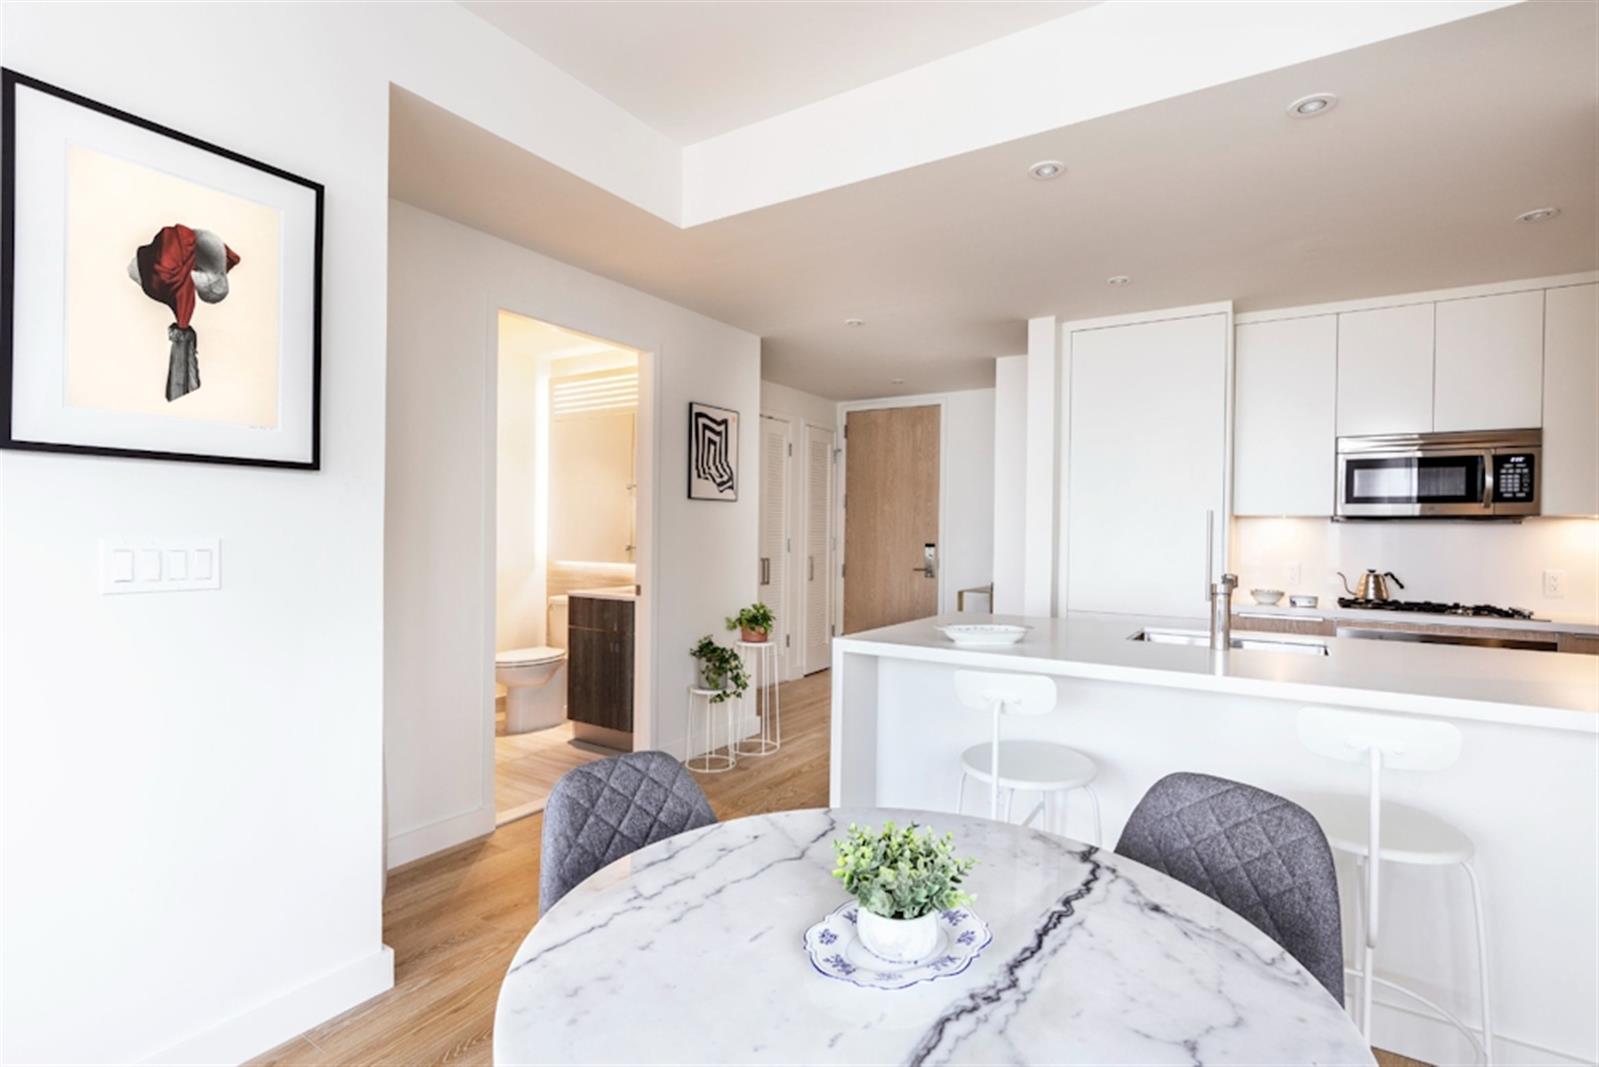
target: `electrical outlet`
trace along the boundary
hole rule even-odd
[[[1543,597],[1550,599],[1558,599],[1565,597],[1566,579],[1566,572],[1562,570],[1545,570],[1542,575]]]
[[[1295,562],[1287,565],[1286,570],[1286,583],[1289,588],[1293,588],[1298,586],[1302,579],[1302,567],[1300,563]]]

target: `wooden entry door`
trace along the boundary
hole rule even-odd
[[[853,633],[935,615],[938,609],[937,550],[939,540],[940,410],[938,405],[850,411],[846,419],[844,602],[844,633]],[[927,567],[927,548],[933,546],[933,567]]]

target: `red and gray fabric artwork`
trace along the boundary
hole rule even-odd
[[[221,302],[229,293],[228,273],[241,258],[212,231],[175,224],[161,228],[147,245],[139,247],[128,267],[129,275],[148,297],[171,308],[176,321],[167,329],[171,347],[165,396],[169,402],[200,388],[197,335],[190,323],[198,300],[212,305]]]

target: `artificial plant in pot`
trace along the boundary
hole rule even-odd
[[[742,641],[750,643],[762,643],[767,641],[775,623],[774,615],[767,606],[759,601],[740,610],[736,616],[727,618],[726,625],[728,630],[740,629]]]
[[[749,682],[742,659],[733,649],[717,644],[710,635],[704,635],[690,651],[697,662],[697,685],[701,688],[715,691],[709,699],[713,703],[719,703],[734,697],[740,697],[746,692]]]
[[[930,828],[919,833],[916,823],[900,829],[890,820],[878,831],[851,824],[846,838],[833,841],[838,866],[833,873],[860,904],[856,926],[865,948],[892,963],[916,963],[929,957],[937,946],[937,919],[942,912],[968,904],[972,898],[960,886],[976,861],[955,856],[952,835],[937,836]]]

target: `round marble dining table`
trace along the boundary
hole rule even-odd
[[[947,1064],[1373,1064],[1372,1055],[1341,1006],[1285,951],[1250,923],[1182,883],[1127,859],[1043,832],[965,816],[885,809],[808,809],[732,820],[661,841],[612,864],[580,884],[539,920],[513,957],[499,995],[492,1046],[495,1064]],[[994,939],[965,972],[897,990],[865,989],[813,969],[802,941],[805,931],[846,899],[833,871],[833,841],[852,823],[876,826],[889,819],[953,832],[957,852],[979,861],[966,883]]]

